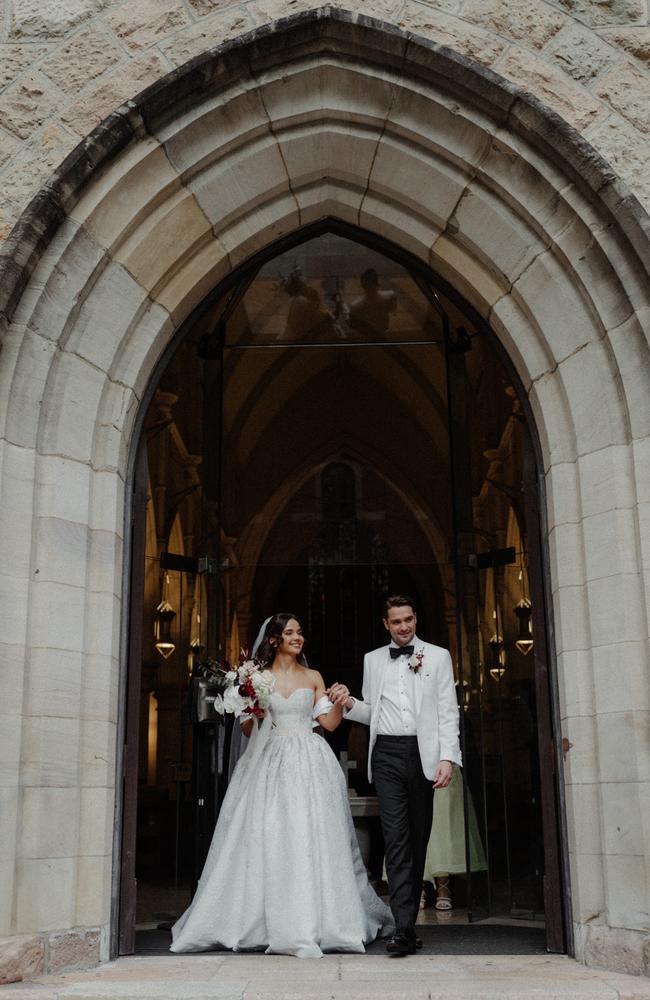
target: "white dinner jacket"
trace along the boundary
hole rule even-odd
[[[447,650],[413,637],[414,652],[424,651],[422,665],[415,678],[416,730],[422,766],[426,777],[432,780],[440,760],[448,760],[460,766],[462,762],[459,740],[459,717],[451,657]],[[368,779],[372,781],[372,751],[376,740],[380,711],[380,704],[386,671],[394,665],[387,645],[366,654],[364,660],[362,699],[356,700],[353,707],[343,713],[348,720],[370,725],[370,738],[368,761]]]

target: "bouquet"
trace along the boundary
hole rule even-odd
[[[261,720],[268,705],[275,681],[274,677],[270,670],[264,669],[262,663],[254,658],[249,658],[243,650],[238,664],[234,666],[228,665],[227,669],[221,668],[225,689],[223,695],[216,695],[214,705],[215,711],[222,716],[227,713],[237,716],[245,716]]]

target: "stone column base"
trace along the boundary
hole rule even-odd
[[[605,969],[610,971],[638,975],[650,976],[650,932],[596,925],[574,924],[576,958],[588,966]]]
[[[46,973],[55,973],[92,967],[107,959],[108,955],[102,943],[106,936],[102,927],[76,929],[0,938],[0,985],[29,980]]]

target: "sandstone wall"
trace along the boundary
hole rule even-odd
[[[5,13],[0,36],[0,239],[6,238],[18,216],[54,168],[104,116],[157,79],[205,49],[279,17],[319,6],[314,0],[126,0],[5,0]],[[580,131],[609,162],[645,204],[650,204],[650,33],[647,0],[418,0],[336,0],[335,6],[372,15],[456,49],[535,94]]]

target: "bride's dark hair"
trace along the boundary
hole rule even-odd
[[[260,661],[265,668],[272,665],[278,647],[282,640],[282,634],[289,621],[293,619],[300,624],[300,620],[297,615],[287,612],[283,612],[272,615],[265,629],[264,637],[256,654],[256,659]],[[302,652],[297,658],[297,662],[306,666],[306,660]]]

